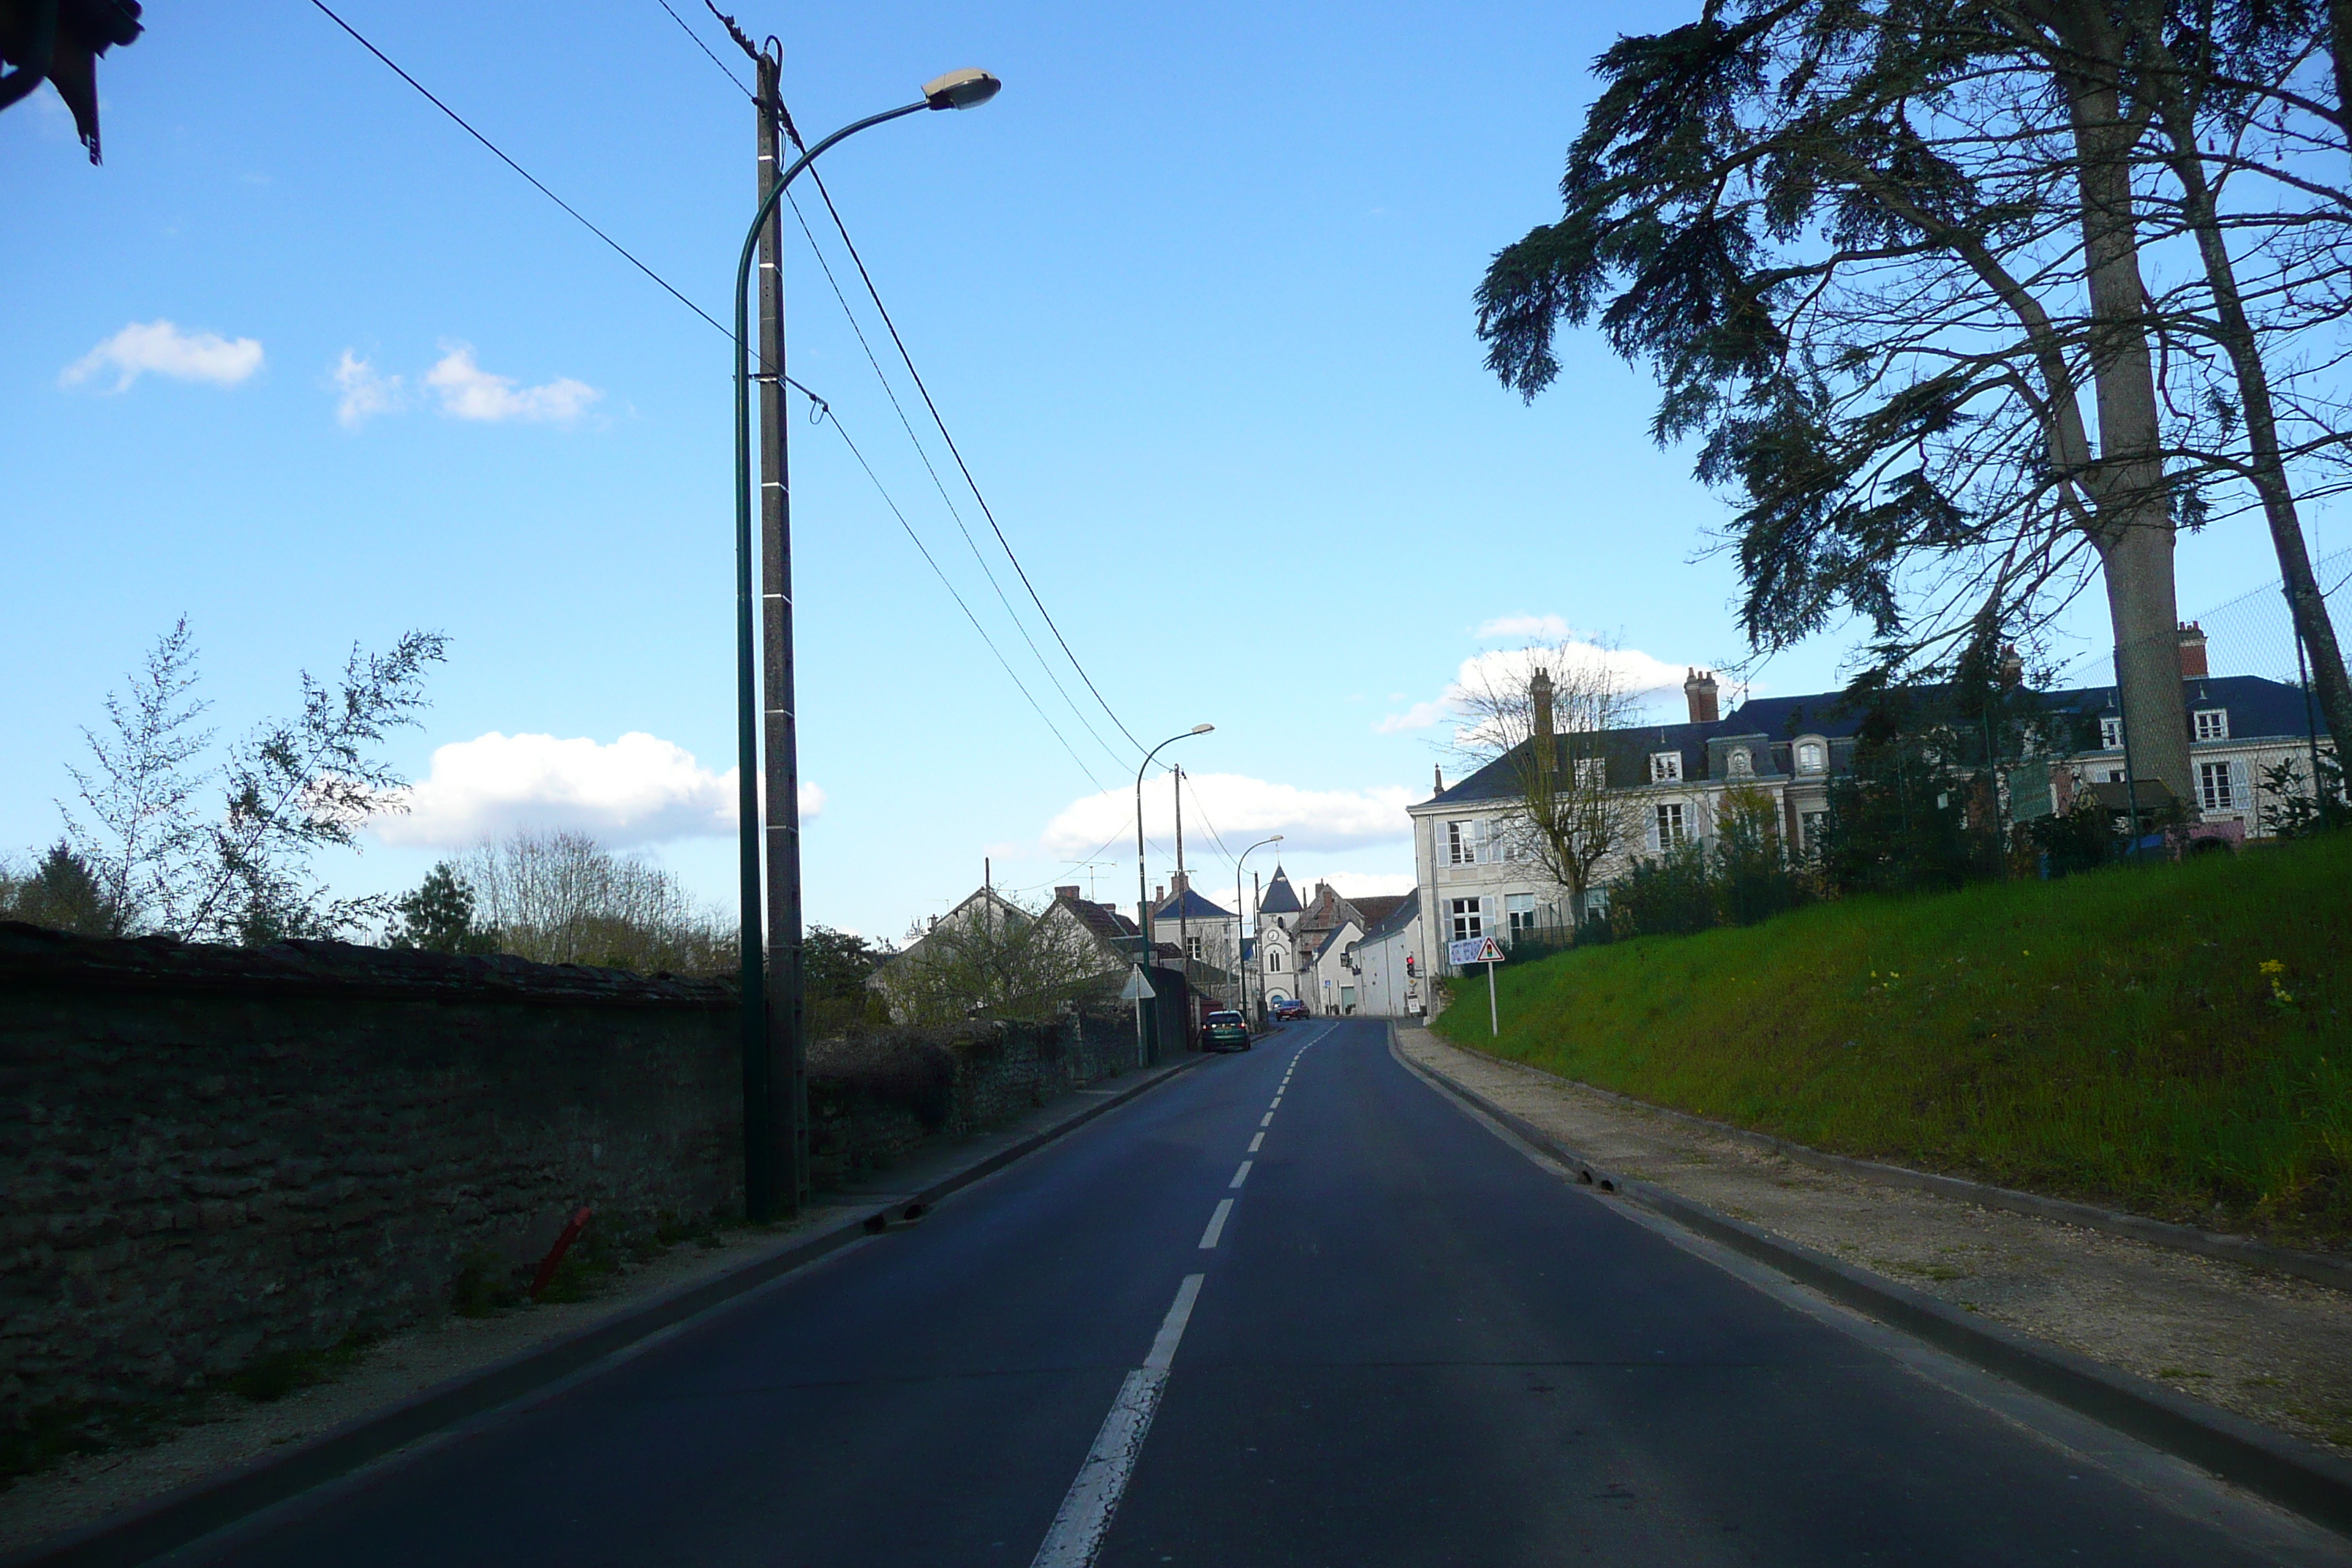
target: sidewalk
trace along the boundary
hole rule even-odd
[[[1550,1134],[1594,1163],[2101,1363],[2154,1380],[2185,1395],[2352,1456],[2352,1294],[2254,1268],[1811,1166],[1524,1067],[1456,1048],[1422,1029],[1399,1024],[1394,1037],[1403,1055]]]
[[[843,1191],[827,1194],[795,1220],[771,1226],[729,1229],[701,1242],[686,1242],[618,1276],[606,1292],[583,1302],[529,1306],[478,1319],[451,1317],[380,1341],[336,1378],[264,1405],[224,1394],[212,1399],[203,1420],[151,1447],[77,1457],[0,1492],[0,1560],[9,1563],[82,1531],[313,1452],[331,1438],[345,1444],[408,1405],[457,1394],[502,1373],[501,1392],[481,1409],[518,1395],[503,1385],[529,1380],[531,1360],[585,1339],[603,1355],[719,1301],[799,1265],[794,1254],[816,1256],[904,1221],[909,1205],[927,1205],[1202,1059],[1191,1054],[1171,1064],[1129,1073],[1076,1091],[994,1130],[932,1146]],[[378,1446],[380,1456],[422,1436]],[[117,1560],[100,1549],[89,1560]],[[570,1373],[552,1368],[544,1382]]]

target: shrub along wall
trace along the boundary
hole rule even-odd
[[[128,1405],[224,1379],[260,1361],[415,1322],[446,1310],[460,1277],[504,1276],[541,1257],[574,1208],[589,1205],[602,1238],[638,1237],[740,1205],[740,1074],[731,984],[307,942],[253,951],[77,938],[0,922],[0,1426],[17,1429],[81,1409]],[[823,1184],[881,1163],[928,1136],[971,1130],[1131,1063],[1132,1033],[1070,1019],[1058,1026],[976,1025],[948,1032],[901,1031],[816,1047],[810,1066],[816,1173]]]

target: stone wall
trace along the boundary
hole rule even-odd
[[[541,1257],[573,1209],[591,1206],[600,1237],[629,1237],[740,1208],[740,1089],[734,987],[723,983],[306,942],[255,951],[74,938],[0,922],[0,1415],[13,1426],[37,1412],[134,1404],[229,1374],[268,1355],[327,1347],[351,1331],[387,1331],[446,1311],[461,1270],[507,1275]],[[1052,1026],[992,1024],[831,1043],[812,1050],[813,1161],[821,1184],[872,1168],[930,1137],[972,1131],[1133,1064],[1132,1025],[1070,1018]]]

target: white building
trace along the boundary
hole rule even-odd
[[[1326,883],[1318,882],[1312,898],[1302,905],[1280,866],[1260,897],[1252,961],[1254,1002],[1261,984],[1265,1004],[1294,997],[1303,1001],[1318,1016],[1343,1016],[1361,1010],[1358,976],[1349,965],[1350,947],[1408,900],[1403,895],[1366,895],[1349,900]]]
[[[1813,851],[1826,820],[1832,778],[1851,772],[1860,717],[1846,710],[1840,693],[1748,700],[1726,717],[1717,713],[1717,683],[1709,672],[1693,670],[1685,683],[1686,721],[1608,731],[1596,764],[1637,809],[1634,841],[1598,869],[1595,906],[1605,909],[1606,886],[1638,859],[1714,837],[1722,797],[1734,786],[1759,792],[1772,803],[1781,841],[1801,855]],[[1410,806],[1421,914],[1417,967],[1424,976],[1443,963],[1448,942],[1492,935],[1504,941],[1570,923],[1567,890],[1514,847],[1515,770],[1507,757]],[[2310,747],[2304,692],[2294,686],[2260,677],[2209,675],[2204,634],[2192,624],[2180,627],[2184,724],[2189,732],[2193,799],[2184,804],[2199,837],[2230,841],[2263,837],[2263,770],[2284,761],[2294,768],[2299,790],[2309,793]],[[2097,785],[2106,805],[2126,775],[2126,739],[2115,689],[2087,688],[2041,694],[2055,734],[2040,758],[2005,770],[2002,811],[2011,822],[2067,809],[2078,785]],[[2141,798],[2160,788],[2144,780],[2136,789]]]
[[[1367,1016],[1398,1017],[1422,1016],[1425,1012],[1425,978],[1428,972],[1423,948],[1423,902],[1417,896],[1408,895],[1399,900],[1396,908],[1351,943],[1348,961],[1354,974],[1357,1011]]]

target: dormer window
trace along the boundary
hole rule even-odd
[[[2193,715],[2193,728],[2194,739],[2199,742],[2221,741],[2229,739],[2228,713],[2224,709],[2197,710]]]
[[[1800,773],[1819,773],[1825,771],[1825,751],[1821,742],[1800,742],[1796,749],[1796,768]]]
[[[1652,783],[1679,782],[1682,778],[1682,756],[1678,751],[1652,753],[1649,763],[1649,776]]]
[[[2102,718],[2099,721],[2100,747],[2104,750],[2118,750],[2123,748],[2123,719],[2119,716]]]

